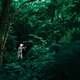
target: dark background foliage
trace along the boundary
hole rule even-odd
[[[76,80],[74,79],[80,80],[80,76],[79,78],[80,72],[80,12],[80,0],[9,0],[9,2],[8,2],[4,0],[0,0],[0,44],[2,48],[0,49],[0,56],[3,56],[2,58],[0,57],[0,63],[2,60],[2,63],[0,65],[0,80],[45,80]],[[18,60],[17,57],[17,50],[20,43],[25,43],[23,44],[27,47],[25,51],[24,52],[23,58],[22,60]],[[2,42],[2,36],[4,40]],[[1,50],[3,48],[4,51]],[[6,44],[5,45],[5,46],[2,45]]]

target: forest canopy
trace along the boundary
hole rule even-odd
[[[76,80],[74,79],[80,80],[79,74],[80,72],[80,47],[80,0],[0,0],[0,80],[45,80]],[[18,59],[17,55],[19,46],[20,44],[24,44],[25,48],[22,53],[23,56],[22,59]]]

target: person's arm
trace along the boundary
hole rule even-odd
[[[28,47],[23,47],[23,49],[26,49]]]

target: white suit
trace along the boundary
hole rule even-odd
[[[23,56],[22,53],[24,46],[23,48],[23,44],[20,44],[19,48],[18,46],[18,52],[17,53],[18,59],[21,58],[22,60]]]

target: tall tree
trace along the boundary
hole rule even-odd
[[[0,18],[0,63],[4,62],[3,61],[2,58],[3,60],[3,54],[5,50],[4,51],[5,47],[6,40],[7,34],[7,32],[9,28],[10,23],[9,22],[10,16],[10,12],[11,0],[3,0],[2,3],[2,10]]]

